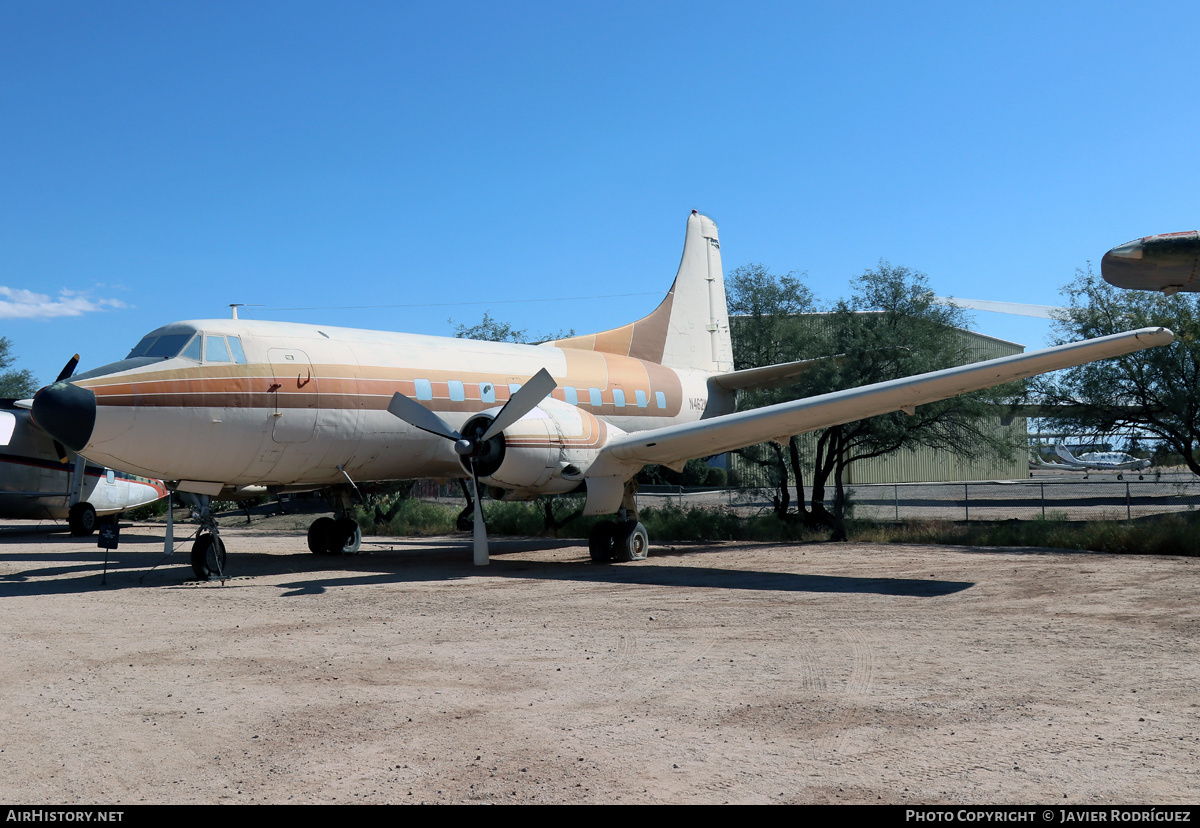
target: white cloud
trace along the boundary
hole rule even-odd
[[[125,303],[116,299],[93,298],[86,292],[72,291],[65,288],[59,291],[59,296],[55,298],[27,290],[0,286],[0,319],[30,319],[41,318],[45,319],[68,316],[78,316],[91,312],[128,307]]]

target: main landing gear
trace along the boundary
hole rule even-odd
[[[313,554],[324,556],[351,555],[359,552],[361,544],[361,529],[355,520],[350,517],[353,506],[353,493],[348,487],[340,486],[324,495],[334,510],[334,517],[319,517],[310,525],[307,536],[308,547]]]
[[[96,511],[90,503],[80,501],[71,506],[68,515],[68,525],[72,536],[82,537],[90,535],[94,532],[98,521]]]
[[[623,562],[631,562],[645,560],[649,552],[648,534],[644,526],[638,521],[636,501],[637,484],[636,479],[626,482],[624,498],[616,521],[603,521],[594,525],[589,536],[589,551],[591,559],[594,563]]]

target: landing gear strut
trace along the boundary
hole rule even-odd
[[[646,560],[649,550],[648,534],[645,528],[637,519],[636,495],[637,485],[636,479],[626,482],[624,499],[616,521],[603,521],[596,524],[589,535],[589,552],[592,561],[596,563],[606,563],[611,561],[630,562]]]

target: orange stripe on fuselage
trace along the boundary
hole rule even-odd
[[[430,381],[433,399],[420,402],[440,411],[472,412],[508,401],[510,374],[329,364],[313,365],[311,378],[306,367],[299,377],[278,377],[268,363],[244,365],[200,365],[156,371],[94,377],[77,383],[95,392],[98,405],[137,407],[189,407],[289,409],[304,408],[385,410],[394,391],[416,398],[415,379]],[[670,368],[637,359],[601,353],[564,349],[568,370],[551,396],[566,401],[565,385],[576,387],[580,409],[596,414],[618,416],[675,417],[682,409],[682,388],[678,375]],[[450,400],[449,382],[462,381],[465,400]],[[497,402],[483,403],[480,383],[492,384]],[[589,398],[589,388],[600,389],[603,405],[591,406]],[[615,406],[613,389],[624,390],[626,405]],[[648,405],[640,409],[636,402],[636,391],[644,392]],[[668,407],[657,408],[655,392],[663,392]]]

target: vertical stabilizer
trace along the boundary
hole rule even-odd
[[[629,325],[603,332],[545,343],[556,347],[589,350],[626,355],[680,369],[693,369],[711,372],[727,372],[733,370],[732,351],[717,227],[710,218],[693,211],[688,219],[683,253],[675,281],[661,304],[649,315]]]

